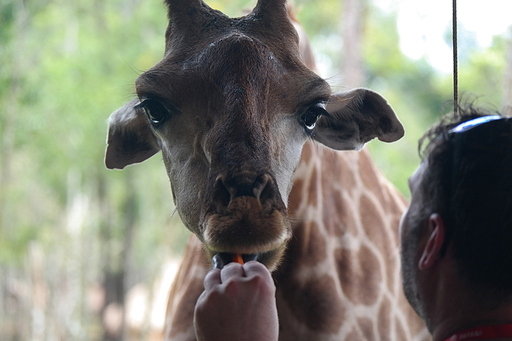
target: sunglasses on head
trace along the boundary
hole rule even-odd
[[[509,118],[497,115],[490,115],[488,116],[483,116],[473,119],[464,122],[449,130],[448,134],[453,134],[465,132],[474,128],[480,126],[489,122],[491,122],[499,120],[506,120]]]

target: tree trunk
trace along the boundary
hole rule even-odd
[[[138,197],[135,188],[134,177],[133,172],[129,171],[126,174],[126,181],[127,195],[124,209],[125,215],[123,241],[123,248],[121,256],[121,262],[124,274],[123,283],[123,292],[119,294],[122,295],[123,316],[122,323],[122,330],[121,334],[123,340],[128,339],[128,332],[126,316],[127,316],[126,303],[126,294],[133,284],[133,249],[135,229],[137,220],[138,210]]]
[[[21,89],[21,80],[24,68],[24,54],[26,41],[28,22],[28,15],[27,10],[21,1],[13,9],[13,14],[15,18],[13,24],[15,33],[10,41],[12,53],[8,58],[8,65],[1,66],[11,70],[7,80],[11,83],[5,96],[6,108],[0,108],[0,112],[4,111],[3,119],[0,123],[0,234],[9,239],[13,231],[12,222],[17,221],[10,216],[14,211],[8,199],[11,188],[12,174],[12,157],[14,148],[15,132],[15,125],[17,117],[19,117],[19,101]],[[9,47],[5,50],[9,51]]]
[[[102,259],[104,259],[103,270],[103,287],[105,291],[105,298],[104,305],[101,311],[104,324],[104,341],[119,341],[127,339],[126,312],[126,304],[125,300],[126,294],[132,283],[133,242],[138,211],[138,201],[133,179],[132,169],[127,169],[124,174],[125,178],[125,201],[122,210],[122,215],[119,226],[115,226],[109,216],[109,212],[112,208],[108,206],[106,193],[107,187],[104,179],[100,176],[99,189],[100,205],[102,208],[102,225],[100,236]],[[120,242],[122,246],[121,252],[117,255],[111,246]],[[113,316],[117,319],[114,324],[108,324],[108,318]],[[115,241],[116,235],[120,235],[121,240]],[[122,233],[115,233],[115,229],[121,229]]]
[[[505,106],[512,106],[512,25],[508,27],[507,44],[507,52],[506,63],[505,82],[503,100]],[[509,114],[512,114],[512,108],[509,108]]]
[[[364,83],[364,74],[362,53],[363,25],[364,12],[366,8],[366,0],[344,0],[342,20],[343,55],[344,56],[342,64],[343,85],[349,88],[358,87],[362,86]]]

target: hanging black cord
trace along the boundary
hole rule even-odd
[[[457,34],[457,0],[453,0],[452,7],[452,26],[453,58],[453,91],[454,109],[454,113],[457,113],[458,109],[458,58],[457,54],[458,49]]]

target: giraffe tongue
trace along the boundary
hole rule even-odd
[[[231,262],[236,262],[240,264],[244,264],[244,263],[249,261],[258,259],[258,254],[235,254],[222,252],[214,255],[212,259],[213,263],[213,267],[217,269],[222,269],[226,265]]]

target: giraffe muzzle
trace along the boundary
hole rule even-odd
[[[219,268],[233,261],[233,255],[238,255],[241,261],[257,260],[271,269],[279,260],[291,235],[291,228],[286,207],[282,199],[275,180],[270,174],[266,173],[245,171],[229,176],[225,174],[217,176],[214,182],[212,200],[205,205],[209,208],[202,217],[200,223],[200,238],[208,251],[208,255]]]

